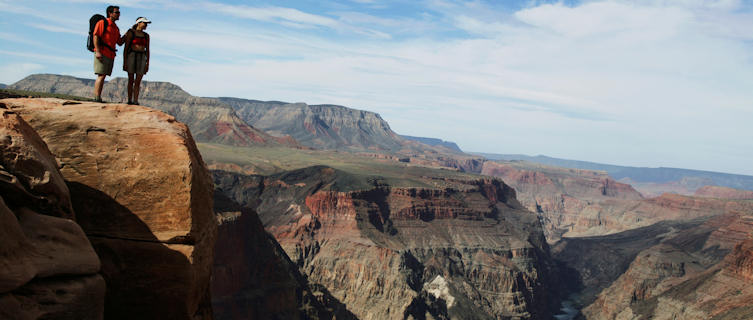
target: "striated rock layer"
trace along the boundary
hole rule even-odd
[[[72,220],[75,216],[71,203],[70,193],[57,167],[57,163],[44,142],[26,122],[14,112],[7,110],[5,104],[0,101],[0,189],[0,319],[101,319],[103,314],[105,289],[105,281],[98,273],[100,269],[100,261],[82,229]]]
[[[695,191],[695,196],[702,197],[710,197],[726,199],[753,200],[753,191],[735,189],[726,187],[714,186],[704,186]]]
[[[639,252],[624,273],[613,283],[601,292],[595,301],[582,312],[589,319],[745,319],[753,317],[753,280],[751,270],[753,235],[753,203],[748,201],[730,201],[730,206],[737,207],[734,211],[710,218],[703,224],[687,229],[670,232],[657,239],[656,244]]]
[[[257,215],[252,209],[245,208],[223,195],[220,190],[215,195],[215,205],[219,227],[212,280],[212,302],[215,319],[355,319],[355,316],[350,313],[322,287],[311,286],[272,236],[267,233]]]
[[[360,319],[434,318],[485,319],[505,318],[546,319],[550,317],[559,287],[553,275],[553,267],[537,217],[523,208],[515,199],[515,191],[495,178],[453,182],[456,187],[443,189],[393,188],[374,180],[372,188],[350,189],[359,178],[332,168],[317,166],[283,173],[269,177],[245,176],[223,172],[215,172],[216,185],[228,196],[244,206],[255,207],[267,231],[273,235],[312,285],[320,285]]]
[[[617,182],[603,172],[575,169],[556,168],[523,162],[496,162],[488,161],[483,163],[481,174],[500,177],[517,191],[520,202],[527,208],[541,217],[548,240],[552,243],[564,236],[580,236],[584,235],[613,233],[639,226],[632,221],[602,213],[614,204],[619,205],[642,199],[642,196],[629,185]],[[606,206],[601,203],[606,200],[614,201]]]
[[[40,135],[63,167],[59,170],[67,181],[76,220],[89,238],[102,262],[101,272],[107,284],[105,318],[150,318],[179,319],[212,318],[209,298],[209,283],[216,229],[216,222],[212,209],[212,181],[187,127],[173,117],[152,109],[138,106],[72,102],[56,99],[4,99],[3,103],[10,109],[22,116]]]

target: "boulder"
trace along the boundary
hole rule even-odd
[[[102,273],[107,283],[105,314],[106,318],[175,319],[211,318],[209,284],[217,225],[212,208],[212,181],[187,127],[171,116],[146,107],[117,104],[83,103],[54,99],[5,99],[6,106],[26,119],[47,144],[62,166],[60,171],[68,183],[76,219],[88,236],[102,261]]]

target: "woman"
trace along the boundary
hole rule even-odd
[[[123,70],[128,73],[128,84],[127,88],[128,98],[128,104],[139,105],[138,99],[142,77],[148,72],[149,64],[149,35],[144,31],[151,22],[144,17],[138,17],[134,25],[126,33],[123,37],[125,42],[124,57],[124,63]]]

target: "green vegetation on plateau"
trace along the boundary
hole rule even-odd
[[[454,182],[478,179],[478,175],[466,173],[445,169],[432,168],[405,163],[387,159],[383,159],[344,152],[294,149],[279,147],[235,147],[219,144],[197,143],[203,158],[209,164],[227,164],[236,165],[246,171],[261,175],[271,175],[283,172],[314,166],[325,166],[333,168],[347,174],[349,189],[361,189],[376,185],[388,185],[394,187],[444,188],[450,187],[458,188],[464,185]]]

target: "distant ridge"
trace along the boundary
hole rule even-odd
[[[0,83],[0,89],[3,89],[7,87],[7,85]]]
[[[435,146],[439,146],[444,147],[453,151],[459,152],[463,152],[456,143],[449,141],[445,141],[441,139],[436,138],[420,137],[401,135],[402,138],[406,139],[420,142],[428,145]]]
[[[304,145],[318,149],[351,151],[358,152],[385,152],[406,154],[439,153],[463,153],[458,149],[456,150],[411,139],[407,139],[394,132],[386,121],[377,113],[332,104],[310,105],[303,103],[289,103],[277,101],[263,101],[225,97],[219,97],[219,101],[232,107],[242,119],[251,125],[275,136],[287,135]]]
[[[614,179],[631,183],[651,183],[655,184],[682,183],[694,190],[705,185],[713,185],[746,190],[753,190],[753,176],[706,171],[686,169],[660,167],[656,168],[642,167],[634,167],[603,164],[585,161],[560,159],[541,155],[532,156],[513,154],[472,153],[493,160],[513,161],[518,160],[568,168],[605,171]]]

